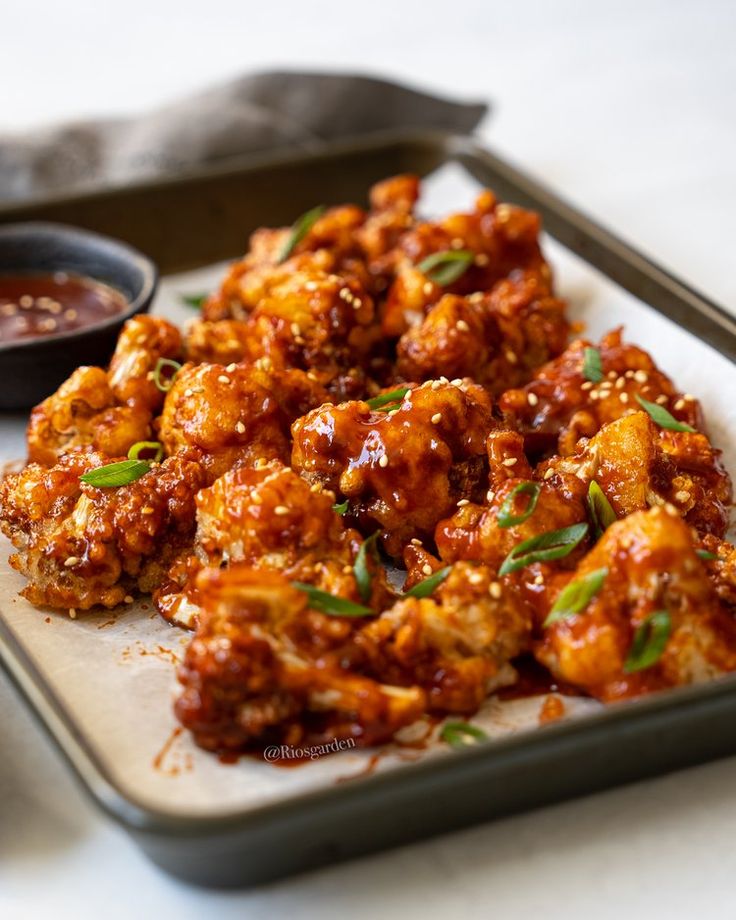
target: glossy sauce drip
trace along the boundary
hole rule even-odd
[[[17,342],[33,338],[45,338],[97,325],[126,310],[128,302],[122,293],[102,283],[86,277],[63,272],[42,274],[0,274],[0,343]]]

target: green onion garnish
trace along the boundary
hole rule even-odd
[[[474,254],[467,250],[446,250],[429,255],[417,265],[418,269],[431,281],[441,286],[449,285],[459,278],[473,262]]]
[[[499,570],[499,576],[503,576],[537,562],[550,561],[566,557],[581,541],[585,536],[588,530],[588,523],[581,523],[555,531],[543,533],[528,539],[517,545],[507,556]]]
[[[185,305],[197,309],[201,309],[208,296],[207,294],[192,295],[180,294],[180,301]]]
[[[388,411],[385,407],[401,401],[410,390],[408,387],[402,387],[366,400],[366,404],[373,410]]]
[[[343,516],[348,512],[349,508],[349,502],[350,501],[346,500],[340,503],[333,504],[332,509],[334,512],[341,516]]]
[[[284,243],[277,257],[277,263],[281,263],[288,258],[296,247],[306,236],[312,227],[325,211],[325,206],[319,205],[306,212],[299,217],[292,226],[290,234]]]
[[[447,577],[451,570],[451,565],[438,570],[431,575],[416,584],[411,588],[404,592],[404,597],[425,598],[431,595],[434,591]]]
[[[597,348],[589,347],[584,347],[583,376],[589,381],[595,383],[600,382],[603,378],[603,372],[600,352]]]
[[[448,744],[453,747],[464,747],[476,745],[478,742],[488,740],[487,734],[482,730],[476,726],[462,721],[449,721],[444,724],[440,732],[439,737]]]
[[[183,365],[173,359],[159,358],[153,373],[153,380],[157,388],[164,393],[168,392],[171,388],[174,378]],[[171,374],[162,376],[162,372],[165,368],[173,370]]]
[[[516,485],[503,502],[497,513],[497,523],[500,528],[507,528],[524,522],[534,513],[541,490],[541,484],[529,480]],[[530,496],[525,510],[520,515],[512,515],[516,496],[522,494]]]
[[[128,452],[128,460],[139,460],[140,453],[145,450],[150,450],[154,451],[153,462],[160,462],[163,457],[164,449],[160,441],[140,441],[132,445]]]
[[[371,596],[372,575],[367,563],[369,553],[377,562],[377,554],[376,543],[381,531],[377,531],[362,542],[357,554],[354,565],[354,573],[359,592],[362,600],[367,602]]]
[[[716,560],[720,557],[718,555],[712,552],[703,549],[699,549],[695,551],[699,558],[705,561],[711,561]]]
[[[374,611],[370,608],[352,602],[344,598],[335,596],[306,583],[295,581],[291,583],[293,587],[307,594],[310,608],[332,616],[359,617],[374,615]]]
[[[618,519],[614,510],[603,491],[595,480],[591,480],[588,491],[587,500],[588,511],[592,522],[595,538],[599,539],[607,528]]]
[[[125,486],[141,478],[150,468],[150,461],[144,460],[127,459],[90,470],[80,477],[81,481],[92,486],[100,488]]]
[[[671,630],[671,619],[668,610],[658,610],[649,615],[640,625],[635,632],[631,647],[623,667],[625,673],[632,673],[649,668],[657,663],[665,649]]]
[[[558,620],[575,615],[583,611],[593,597],[598,594],[602,587],[608,574],[608,569],[604,567],[593,571],[584,576],[569,583],[560,593],[543,624],[546,627]]]
[[[637,401],[648,414],[654,422],[662,428],[675,431],[692,433],[696,430],[691,426],[677,421],[663,406],[645,399],[638,394],[635,394]]]

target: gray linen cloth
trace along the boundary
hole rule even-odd
[[[114,186],[176,173],[252,152],[285,149],[317,150],[325,141],[398,128],[430,128],[465,133],[472,131],[488,110],[486,104],[453,102],[387,81],[358,75],[282,72],[248,75],[137,117],[80,121],[15,135],[0,135],[0,201],[45,197],[109,185]]]

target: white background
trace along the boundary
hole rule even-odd
[[[726,305],[736,308],[736,53],[736,4],[668,2],[432,2],[286,2],[134,0],[113,4],[99,0],[4,0],[0,17],[0,132],[73,116],[133,112],[244,71],[271,66],[374,71],[452,95],[493,100],[496,109],[481,131],[487,140],[599,219]],[[0,677],[0,917],[262,917],[529,917],[733,917],[736,870],[736,760],[730,760],[438,839],[246,893],[203,893],[168,879],[151,866],[122,833],[101,818],[78,793],[63,765]]]

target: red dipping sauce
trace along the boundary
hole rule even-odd
[[[126,310],[129,303],[122,293],[103,283],[84,276],[60,271],[55,273],[34,274],[0,275],[0,345],[10,342],[17,342],[32,338],[45,338],[97,325]]]

